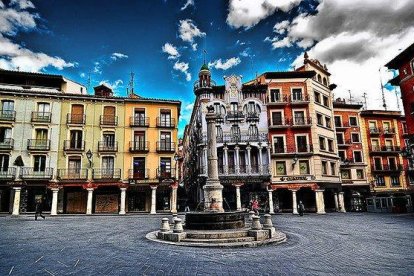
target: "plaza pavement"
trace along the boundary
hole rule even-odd
[[[342,275],[414,275],[414,214],[395,215],[391,214],[351,213],[344,214],[333,213],[324,215],[309,214],[301,217],[288,214],[272,216],[276,227],[288,234],[288,241],[281,245],[271,245],[255,248],[235,248],[231,249],[209,248],[189,248],[157,243],[146,240],[145,235],[150,231],[157,229],[163,216],[159,215],[97,216],[68,216],[48,217],[44,220],[34,221],[33,216],[23,216],[16,218],[8,216],[0,217],[0,275],[281,275],[296,275],[300,274],[313,275],[329,274]]]

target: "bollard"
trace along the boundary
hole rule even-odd
[[[273,227],[271,216],[270,214],[265,214],[264,217],[264,221],[263,228],[264,228],[268,229]]]
[[[250,211],[249,214],[248,221],[252,221],[252,218],[254,214],[255,216],[255,212],[254,211]]]
[[[174,225],[173,232],[176,233],[181,233],[183,232],[183,228],[182,221],[180,218],[176,218],[174,221]]]
[[[251,229],[254,230],[261,230],[262,228],[262,226],[260,222],[260,217],[255,215],[253,215],[252,218],[252,222]]]
[[[169,219],[167,218],[162,218],[162,222],[160,230],[162,232],[166,232],[170,231]]]
[[[172,224],[174,224],[175,219],[179,218],[178,217],[177,214],[172,214]]]

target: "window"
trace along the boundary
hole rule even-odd
[[[161,177],[171,178],[171,158],[167,158],[163,157],[160,160],[160,164],[159,173]]]
[[[363,161],[362,156],[362,152],[360,151],[354,151],[353,154],[354,158],[354,162],[358,163],[362,163]]]
[[[321,114],[317,113],[317,123],[319,126],[323,126],[323,116]]]
[[[370,121],[369,123],[369,127],[370,133],[376,133],[378,131],[376,122],[374,121]]]
[[[169,110],[161,110],[160,115],[160,126],[167,127],[171,127],[172,125],[171,115],[171,111]]]
[[[258,129],[256,125],[250,125],[248,130],[249,138],[253,140],[258,140],[259,132],[258,134]]]
[[[286,162],[282,161],[278,161],[277,163],[276,161],[276,175],[286,175]]]
[[[328,174],[327,167],[327,163],[326,161],[322,161],[321,163],[322,167],[322,173],[323,175],[327,175]]]
[[[322,81],[321,75],[319,73],[317,76],[317,81],[321,83]]]
[[[329,107],[329,98],[327,96],[323,96],[323,104],[325,107]]]
[[[331,175],[336,175],[336,164],[333,162],[330,163],[331,167]]]
[[[145,157],[134,157],[133,160],[133,178],[140,179],[145,179],[146,177],[146,170],[145,161]]]
[[[70,133],[70,149],[82,149],[83,147],[83,142],[82,138],[83,134],[81,130],[71,130]]]
[[[341,170],[341,178],[344,179],[351,179],[351,177],[350,170],[346,169],[342,169],[344,170]]]
[[[350,115],[349,120],[350,127],[351,126],[358,126],[358,124],[357,117],[352,116],[352,118]]]
[[[285,152],[284,145],[284,140],[282,136],[274,136],[273,139],[273,147],[274,153],[283,153]]]
[[[0,172],[7,172],[9,167],[9,155],[1,154],[0,157]]]
[[[345,144],[344,139],[344,133],[339,133],[337,132],[336,134],[337,142],[340,146],[341,145]]]
[[[233,124],[230,130],[231,140],[234,141],[239,141],[241,137],[240,128],[236,123],[234,126]]]
[[[374,166],[375,170],[382,170],[382,161],[380,157],[376,157],[372,159],[374,159]]]
[[[81,157],[75,156],[71,156],[73,157],[69,157],[68,162],[68,177],[73,179],[80,178],[81,166]]]
[[[397,163],[395,158],[391,157],[389,158],[388,159],[388,165],[390,170],[393,171],[397,170]]]
[[[393,149],[393,140],[391,139],[386,139],[385,142],[385,144],[387,151],[392,151]]]
[[[172,150],[171,135],[171,133],[169,132],[161,132],[160,135],[160,149],[165,151],[169,151]]]
[[[303,100],[302,89],[300,88],[295,88],[293,89],[292,90],[292,101],[299,101]]]
[[[271,89],[270,92],[270,102],[281,102],[282,100],[281,93],[280,89]]]
[[[12,128],[0,127],[0,148],[4,142],[4,144],[6,144],[11,142],[10,140],[12,136]]]
[[[339,156],[341,161],[344,161],[346,159],[346,155],[344,150],[339,150],[338,152],[338,156]]]
[[[400,181],[399,176],[391,176],[391,185],[394,186],[400,186]]]
[[[299,171],[301,175],[306,175],[310,174],[309,161],[305,160],[300,160],[299,163]]]
[[[259,105],[252,101],[245,105],[243,109],[245,114],[252,114],[256,115],[260,114],[261,110]]]
[[[334,140],[328,139],[328,149],[330,152],[334,152],[333,141]]]
[[[315,100],[316,103],[321,103],[321,96],[319,92],[314,92]]]
[[[4,100],[0,103],[2,104],[1,109],[1,117],[7,119],[5,118],[12,119],[14,118],[14,101]]]
[[[402,124],[403,133],[405,134],[408,133],[407,125],[404,121]]]
[[[282,112],[272,112],[272,125],[283,125],[282,120]]]
[[[116,125],[116,108],[112,106],[104,106],[102,119],[102,123],[105,125]]]
[[[49,121],[50,117],[50,104],[48,103],[38,103],[37,106],[37,110],[36,119],[43,121]]]
[[[111,149],[115,148],[115,133],[111,132],[107,132],[103,133],[103,144],[105,148]]]
[[[221,117],[223,117],[225,114],[226,113],[225,108],[222,104],[218,103],[214,103],[214,106],[215,114]]]
[[[138,109],[134,109],[134,125],[141,126],[145,126],[145,109],[139,108],[140,109],[136,108]]]
[[[351,136],[352,142],[355,143],[360,143],[360,138],[359,133],[352,133]]]
[[[324,151],[326,150],[326,146],[325,139],[324,137],[319,137],[319,140],[320,150],[324,150]]]
[[[42,155],[35,155],[34,158],[34,172],[44,172],[46,168],[46,156]]]
[[[325,117],[325,125],[327,128],[331,128],[332,127],[331,124],[331,118],[329,117]]]
[[[101,174],[103,178],[113,177],[114,169],[114,157],[110,156],[104,156],[106,157],[102,157],[102,162],[101,167],[102,171]]]
[[[385,180],[384,176],[378,176],[380,175],[376,176],[376,180],[375,183],[376,181],[376,186],[385,186]]]
[[[134,145],[133,149],[136,150],[146,150],[145,132],[146,131],[135,131],[134,134],[134,142],[133,140]]]
[[[216,128],[216,134],[217,140],[218,142],[222,142],[223,140],[223,131],[220,125],[217,125]]]
[[[373,152],[374,151],[378,151],[380,150],[380,146],[379,141],[378,139],[371,139],[371,144]]]
[[[305,123],[305,116],[304,111],[294,111],[294,124],[297,125],[304,125]]]
[[[357,179],[364,179],[364,170],[360,169],[357,169],[356,172]]]
[[[296,136],[296,143],[297,151],[300,152],[310,152],[310,148],[308,144],[307,137],[307,135],[300,135]]]
[[[342,125],[341,117],[339,116],[334,116],[335,127],[341,127]]]
[[[233,102],[230,104],[230,108],[231,112],[235,113],[236,112],[238,111],[238,104],[237,102]]]
[[[324,76],[323,81],[323,83],[326,87],[327,83],[327,80]]]
[[[390,122],[383,122],[383,129],[385,133],[390,132],[391,128],[391,126]]]

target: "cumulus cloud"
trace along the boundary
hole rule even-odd
[[[162,50],[163,52],[168,54],[168,59],[178,59],[176,58],[180,57],[180,53],[179,53],[177,48],[173,45],[169,43],[165,43],[162,47]]]
[[[298,5],[302,1],[300,0],[235,0],[230,0],[229,5],[229,12],[226,20],[227,24],[232,27],[236,28],[245,27],[243,28],[248,29],[258,24],[262,20],[273,14],[278,10],[286,12],[290,11],[294,7]]]
[[[365,91],[369,96],[368,108],[377,108],[382,105],[380,79],[380,74],[384,83],[393,76],[392,72],[387,72],[383,67],[388,61],[398,54],[400,49],[404,49],[413,43],[414,21],[412,14],[414,7],[414,1],[406,0],[395,1],[391,7],[388,0],[369,0],[365,1],[351,0],[345,1],[335,0],[326,0],[319,3],[315,14],[302,14],[293,19],[285,37],[292,43],[308,50],[309,57],[319,59],[322,63],[326,63],[332,75],[331,82],[337,83],[338,87],[335,91],[335,96],[346,97],[349,89],[355,99],[362,99],[362,95]],[[387,91],[386,96],[388,108],[396,108],[396,101],[395,94]],[[295,59],[292,65],[297,67],[303,63],[303,53]]]
[[[194,0],[187,0],[183,7],[182,6],[180,10],[182,11],[186,9],[190,6],[194,6]]]
[[[280,48],[289,47],[293,46],[292,42],[289,37],[286,37],[282,39],[280,39],[277,37],[272,38],[268,37],[266,37],[264,41],[266,42],[270,42],[272,43],[272,47],[273,49]]]
[[[173,67],[174,70],[181,71],[186,76],[186,80],[189,81],[191,80],[191,75],[188,71],[189,68],[189,64],[188,63],[176,61]]]
[[[287,29],[288,29],[290,22],[287,20],[285,20],[281,22],[275,24],[273,28],[274,32],[278,33],[279,34],[284,34]]]
[[[123,81],[119,79],[113,82],[108,81],[110,80],[103,80],[98,83],[101,85],[102,85],[102,84],[110,88],[114,91],[117,91],[118,88],[122,87]]]
[[[179,20],[179,26],[178,33],[179,31],[179,36],[183,41],[188,42],[192,44],[194,43],[194,39],[198,37],[203,37],[207,34],[206,33],[201,31],[200,30],[191,19],[187,19],[183,20]]]
[[[121,53],[115,52],[114,54],[113,52],[110,58],[115,61],[119,59],[124,59],[128,58],[128,55],[123,54]]]
[[[219,59],[212,62],[209,62],[208,66],[211,67],[213,67],[217,69],[227,70],[228,69],[238,65],[241,61],[239,57],[233,57],[229,59],[228,59],[223,62],[222,59]]]
[[[34,4],[31,1],[27,0],[12,0],[9,5],[16,6],[20,9],[24,9],[35,8]]]
[[[12,36],[16,35],[20,31],[29,31],[37,28],[36,19],[40,18],[37,13],[32,13],[27,11],[19,10],[18,8],[10,7],[6,8],[4,5],[0,10],[0,33],[6,35]]]

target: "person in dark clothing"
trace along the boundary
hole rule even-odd
[[[40,199],[36,201],[35,210],[35,220],[37,220],[38,215],[44,219],[45,219],[45,215],[44,217],[42,213],[43,209],[43,204],[42,199],[41,201]]]
[[[304,205],[302,201],[300,201],[298,205],[298,209],[300,217],[301,216],[303,216],[305,208],[304,209]]]

